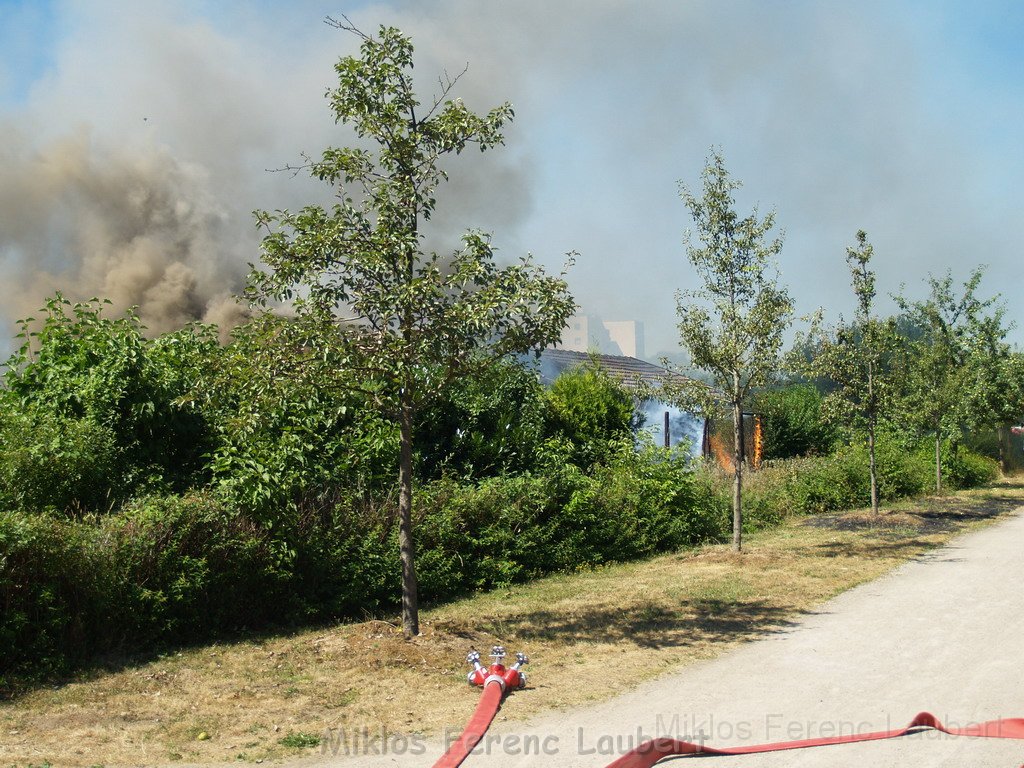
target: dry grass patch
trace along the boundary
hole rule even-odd
[[[496,642],[532,655],[530,688],[517,694],[506,714],[524,717],[607,697],[679,665],[716,656],[735,644],[783,630],[823,601],[948,540],[955,533],[991,520],[1024,502],[1024,486],[1006,483],[993,488],[899,505],[876,517],[860,511],[793,520],[777,529],[748,536],[748,551],[739,556],[720,545],[577,574],[552,577],[521,587],[487,593],[424,612],[421,637],[406,643],[394,623],[370,621],[293,634],[189,649],[117,671],[101,673],[52,689],[41,689],[0,705],[0,765],[105,765],[268,760],[311,753],[326,728],[367,729],[372,733],[429,733],[463,724],[479,695],[465,685],[463,658],[471,646],[483,651]],[[588,686],[556,686],[567,671],[587,678]]]

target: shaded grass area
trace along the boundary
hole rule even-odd
[[[752,534],[742,556],[714,546],[542,580],[510,590],[493,591],[423,612],[423,636],[405,643],[396,622],[371,620],[312,631],[194,648],[89,674],[61,687],[36,690],[0,705],[0,765],[105,765],[269,760],[312,753],[326,729],[367,730],[371,733],[428,734],[463,725],[480,695],[465,685],[463,660],[470,647],[485,652],[495,642],[531,654],[530,688],[515,694],[515,706],[503,709],[503,717],[525,717],[608,697],[678,666],[714,657],[735,645],[786,630],[829,597],[879,575],[966,530],[995,519],[1024,503],[1024,483],[1006,482],[989,488],[894,505],[878,517],[859,511],[790,520],[774,530]],[[588,686],[557,685],[568,675],[588,679]]]

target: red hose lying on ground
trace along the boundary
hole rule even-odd
[[[473,665],[474,669],[467,677],[469,684],[483,687],[483,693],[475,711],[459,738],[435,764],[432,768],[457,768],[466,758],[483,737],[500,707],[501,701],[507,689],[516,689],[524,687],[526,683],[526,674],[520,670],[528,661],[527,655],[520,653],[516,653],[516,662],[507,668],[502,664],[506,654],[503,646],[494,646],[490,655],[494,662],[486,669],[480,662],[479,652],[471,651],[467,657],[467,662]]]
[[[921,712],[904,728],[876,732],[725,748],[717,748],[673,738],[659,738],[645,742],[609,764],[606,768],[650,768],[664,758],[694,755],[740,755],[896,738],[924,729],[932,729],[956,736],[1002,738],[1024,740],[1024,718],[999,719],[959,728],[945,726],[931,713]],[[472,717],[460,737],[435,764],[433,768],[457,768],[484,736],[496,714],[507,688],[522,688],[527,680],[519,668],[528,661],[523,654],[517,654],[517,663],[507,669],[501,663],[505,653],[504,648],[496,645],[491,654],[495,661],[488,669],[479,664],[479,654],[475,651],[469,654],[468,661],[476,668],[468,676],[470,683],[484,687],[483,694]]]
[[[435,764],[433,768],[457,768],[466,758],[472,750],[483,737],[496,714],[504,693],[504,687],[494,680],[484,686],[483,693],[475,711],[459,738]]]
[[[694,755],[737,755],[806,748],[820,746],[896,738],[924,728],[931,728],[951,735],[996,738],[1024,739],[1024,718],[999,719],[962,728],[945,727],[932,713],[921,712],[904,728],[878,732],[727,748],[716,748],[696,743],[668,738],[660,738],[646,742],[609,764],[606,768],[649,768],[662,759],[671,756]]]

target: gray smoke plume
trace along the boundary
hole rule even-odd
[[[644,322],[651,359],[677,348],[674,292],[699,286],[682,248],[682,233],[692,223],[676,192],[678,180],[695,187],[710,147],[722,148],[731,174],[745,185],[736,195],[740,212],[775,209],[787,236],[779,267],[802,315],[823,304],[834,318],[853,305],[843,256],[857,229],[866,229],[876,249],[881,312],[893,311],[887,296],[905,282],[915,298],[927,273],[953,269],[959,278],[976,263],[991,263],[984,290],[1015,285],[1019,274],[1015,228],[1024,160],[1018,149],[1024,98],[1016,72],[1022,16],[1006,4],[978,9],[954,3],[852,3],[662,0],[637,5],[618,0],[516,0],[488,4],[472,0],[378,0],[340,5],[334,0],[275,3],[184,3],[171,0],[53,0],[60,34],[3,33],[19,26],[16,15],[0,16],[0,42],[19,36],[42,43],[43,65],[7,44],[0,65],[0,195],[5,300],[35,306],[47,288],[65,280],[84,293],[132,283],[115,298],[166,319],[209,312],[260,253],[250,211],[331,201],[331,191],[302,177],[263,172],[353,141],[351,131],[334,123],[323,98],[338,57],[357,51],[358,40],[321,22],[344,11],[366,33],[391,23],[411,35],[416,47],[416,90],[427,101],[441,73],[467,71],[455,93],[477,112],[509,99],[517,111],[504,148],[483,154],[471,150],[450,161],[452,183],[440,191],[427,247],[449,250],[467,226],[494,232],[500,257],[511,260],[531,249],[548,268],[559,268],[568,249],[582,253],[570,275],[571,287],[586,312]],[[79,123],[92,126],[80,162],[109,183],[78,178],[64,190],[38,166]],[[116,180],[149,170],[161,178],[151,191],[154,215],[145,216]],[[1024,304],[1010,303],[1009,315],[1024,328]],[[185,235],[157,223],[159,205]],[[29,83],[4,91],[21,71],[32,71]],[[9,141],[11,126],[32,140]]]
[[[99,142],[85,129],[35,150],[7,141],[0,157],[6,170],[0,180],[0,253],[4,275],[2,302],[8,321],[32,314],[47,296],[59,291],[76,300],[109,298],[118,312],[137,305],[142,321],[153,334],[178,328],[192,320],[215,321],[229,326],[236,323],[242,311],[230,296],[243,284],[244,270],[225,213],[208,191],[202,169],[176,160],[167,150],[156,146],[114,147]]]

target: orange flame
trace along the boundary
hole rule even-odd
[[[760,468],[763,455],[763,435],[762,424],[760,416],[754,414],[753,419],[753,445],[752,468],[756,469]]]
[[[733,460],[730,449],[727,448],[722,438],[717,434],[712,433],[710,437],[710,445],[712,456],[721,467],[727,471],[732,472],[734,467]]]

